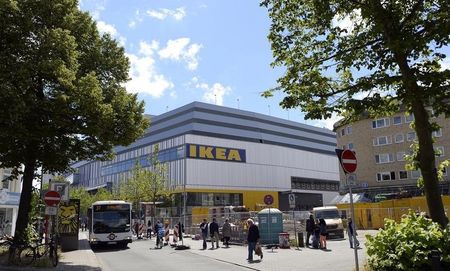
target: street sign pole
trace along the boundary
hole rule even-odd
[[[349,183],[351,182],[350,177],[352,175],[348,174],[345,174],[346,178],[346,181],[349,188],[350,204],[351,211],[351,215],[353,226],[353,233],[351,238],[353,238],[353,244],[355,259],[355,263],[356,271],[359,271],[358,256],[357,252],[356,239],[356,224],[354,212],[354,206],[353,201],[352,188],[353,184]]]

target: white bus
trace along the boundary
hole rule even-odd
[[[125,248],[128,244],[132,242],[132,231],[131,227],[132,211],[132,206],[129,202],[113,200],[114,201],[98,201],[92,204],[92,205],[88,210],[88,219],[89,241],[90,245],[99,245],[103,244],[108,245],[117,245]]]

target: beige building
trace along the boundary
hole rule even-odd
[[[347,125],[343,125],[339,122],[335,123],[334,127],[337,137],[337,142],[338,148],[355,150],[357,159],[356,182],[355,192],[365,192],[373,199],[377,194],[396,193],[402,191],[406,191],[413,195],[418,195],[423,192],[417,188],[417,180],[420,176],[420,171],[409,171],[405,169],[406,162],[404,156],[411,153],[411,145],[416,138],[416,132],[409,126],[414,119],[414,115],[406,115],[402,112],[389,117],[385,117],[376,119],[365,118]],[[450,119],[446,119],[442,116],[430,119],[441,126],[440,130],[433,133],[435,140],[435,150],[439,150],[439,154],[436,154],[437,163],[450,157]],[[450,181],[447,168],[445,173],[444,180],[440,185],[442,194],[449,195]],[[345,186],[343,181],[345,177],[342,169],[340,173],[341,187],[341,192],[345,192]]]
[[[0,231],[0,235],[7,234],[12,236],[15,231],[15,223],[17,218],[19,206],[21,186],[20,177],[11,181],[5,180],[7,178],[11,175],[11,169],[5,168],[0,168]]]

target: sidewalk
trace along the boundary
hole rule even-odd
[[[91,249],[88,242],[88,232],[79,231],[79,249],[73,251],[63,252],[59,259],[59,265],[55,268],[44,268],[22,267],[13,267],[0,265],[0,270],[10,271],[8,270],[17,271],[21,270],[44,271],[102,271],[101,266],[99,261],[94,253]]]
[[[256,255],[252,258],[255,260],[251,263],[247,262],[247,246],[242,246],[234,245],[229,248],[224,248],[220,242],[220,249],[211,250],[211,243],[208,242],[208,250],[202,250],[202,241],[199,241],[186,238],[185,245],[190,245],[191,249],[187,251],[192,253],[224,262],[254,270],[286,271],[289,270],[329,270],[331,266],[333,270],[340,271],[348,271],[355,270],[354,250],[350,249],[347,240],[341,241],[328,241],[327,250],[312,249],[308,248],[270,249],[263,248],[264,256],[262,260]],[[358,250],[359,264],[361,270],[366,259],[365,238],[363,237],[366,233],[372,235],[377,231],[360,231],[359,237],[362,248]]]

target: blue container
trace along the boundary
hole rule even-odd
[[[257,214],[259,225],[258,223],[260,234],[260,242],[263,244],[279,244],[279,233],[283,232],[283,225],[282,212],[275,208],[266,208],[262,210]]]

